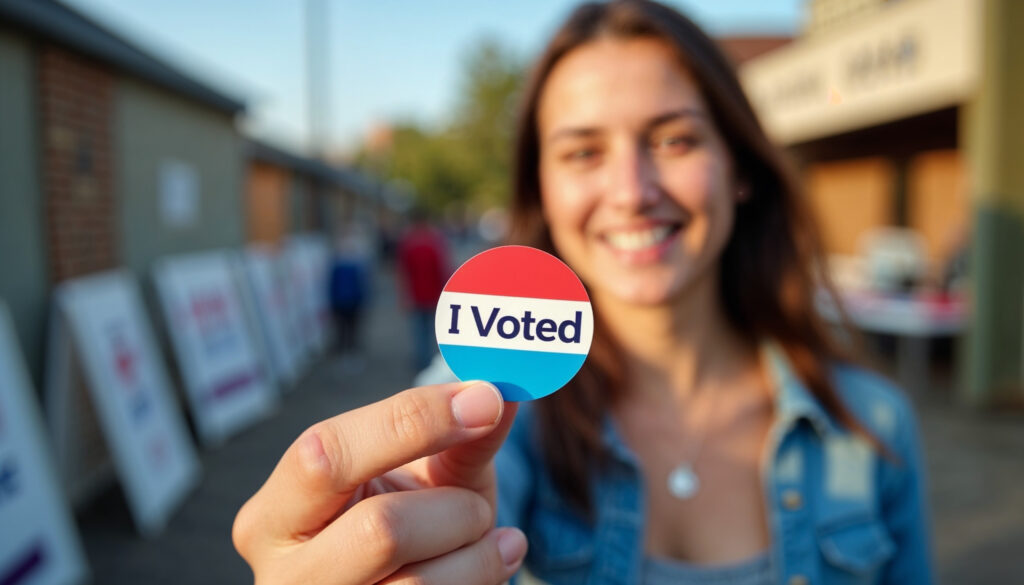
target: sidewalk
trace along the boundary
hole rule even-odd
[[[1013,584],[1024,583],[1024,443],[1024,414],[990,414],[965,412],[935,399],[917,405],[923,434],[933,516],[934,549],[939,582],[950,585]]]
[[[352,373],[337,359],[325,359],[314,367],[293,392],[285,396],[279,413],[238,435],[218,450],[201,453],[204,481],[175,516],[161,537],[146,541],[135,534],[121,492],[112,489],[79,515],[78,519],[95,584],[252,583],[250,570],[234,551],[230,539],[231,524],[238,508],[263,483],[286,448],[303,430],[316,421],[388,396],[409,386],[412,378],[406,323],[399,308],[390,277],[378,278],[377,301],[366,323],[367,365],[360,373]],[[958,411],[938,397],[932,397],[918,405],[930,479],[937,571],[940,583],[973,585],[1024,583],[1024,481],[1024,415],[983,415]]]

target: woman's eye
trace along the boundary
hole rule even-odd
[[[652,145],[654,150],[667,153],[680,153],[685,152],[694,146],[697,142],[694,137],[687,135],[671,135],[655,139]]]
[[[569,151],[563,155],[563,159],[570,162],[579,161],[584,161],[593,160],[598,154],[597,149],[589,148],[580,148]]]

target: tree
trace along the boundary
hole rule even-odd
[[[511,53],[494,41],[485,40],[465,58],[463,84],[455,118],[451,130],[462,149],[474,190],[471,201],[479,205],[503,205],[508,201],[513,129],[515,121],[515,108],[524,75],[523,67]]]
[[[504,204],[508,200],[511,152],[511,139],[514,120],[514,103],[523,79],[523,68],[512,54],[498,43],[490,40],[482,40],[467,51],[463,66],[463,76],[455,109],[449,116],[449,123],[437,131],[428,131],[414,123],[400,123],[393,126],[391,146],[382,152],[361,151],[356,158],[357,165],[386,179],[402,179],[413,186],[418,202],[436,211],[441,211],[453,203],[481,208]]]

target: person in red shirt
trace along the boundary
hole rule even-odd
[[[451,273],[446,242],[440,231],[431,224],[425,210],[415,209],[412,213],[412,222],[398,244],[398,271],[404,290],[406,300],[410,309],[414,351],[414,366],[417,372],[428,366],[436,350],[436,344],[433,332],[434,314],[440,294]]]

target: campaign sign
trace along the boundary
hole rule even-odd
[[[314,235],[307,234],[290,237],[285,249],[285,256],[289,273],[289,281],[294,291],[299,311],[297,317],[304,340],[309,350],[314,353],[322,352],[331,341],[331,322],[328,285],[330,250],[326,241],[322,238]]]
[[[310,304],[317,329],[322,349],[333,341],[333,320],[330,307],[329,294],[329,277],[331,258],[331,248],[327,237],[315,234],[307,234],[297,238],[302,242],[304,252],[304,258],[309,274],[310,287],[306,290],[310,297]]]
[[[171,387],[135,282],[126,271],[114,271],[64,282],[56,291],[55,337],[70,336],[72,355],[77,357],[84,371],[90,396],[137,527],[144,534],[157,534],[199,478],[199,462]],[[68,402],[66,395],[71,389],[59,371],[51,374],[52,378],[66,383],[50,382],[49,397],[55,411]],[[65,421],[68,413],[51,412],[57,421]],[[66,345],[57,341],[53,346]]]
[[[315,309],[311,304],[313,285],[312,278],[305,261],[305,249],[297,240],[293,239],[281,249],[281,268],[285,276],[285,281],[289,300],[288,319],[295,333],[298,346],[302,349],[304,360],[312,359],[320,350],[319,329],[315,316]]]
[[[234,280],[229,256],[224,252],[210,252],[162,259],[155,267],[154,275],[168,330],[185,385],[190,408],[200,437],[206,445],[218,444],[232,434],[265,416],[276,404],[276,393],[263,366],[251,333]]]
[[[293,318],[293,304],[280,256],[268,247],[255,245],[245,250],[242,256],[245,278],[252,290],[259,324],[265,338],[276,379],[287,387],[298,378],[305,358],[305,348],[300,338],[297,324]]]
[[[273,338],[273,328],[279,323],[275,315],[265,315],[261,294],[250,274],[248,263],[249,250],[240,250],[231,254],[230,258],[233,278],[238,291],[249,329],[254,335],[254,341],[262,361],[274,383],[281,390],[287,389],[294,377],[283,365],[277,353],[278,349]]]
[[[593,337],[594,321],[588,295],[578,277],[563,263],[553,256],[537,249],[521,246],[504,246],[485,251],[471,258],[458,269],[445,286],[438,303],[435,320],[435,328],[440,351],[445,361],[460,380],[485,380],[495,384],[506,400],[521,401],[539,398],[554,392],[570,381],[585,361]]]
[[[44,432],[42,420],[20,352],[17,347],[10,318],[5,305],[0,301],[0,584],[69,584],[83,582],[87,575],[86,563],[70,512],[60,489]]]

